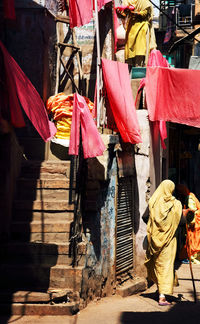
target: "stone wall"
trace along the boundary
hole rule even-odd
[[[13,131],[7,133],[3,133],[0,127],[0,209],[1,211],[0,215],[1,219],[0,234],[0,241],[7,241],[10,236],[10,228],[12,217],[12,205],[14,197],[16,184],[16,180],[18,176],[20,171],[21,163],[23,156],[23,154]]]
[[[115,289],[115,237],[116,215],[116,187],[117,167],[116,156],[114,150],[114,144],[107,144],[107,151],[105,152],[103,157],[91,159],[88,160],[87,173],[87,178],[85,190],[84,204],[83,225],[85,239],[87,243],[86,263],[83,273],[82,292],[81,296],[85,303],[89,300],[95,297],[102,297],[110,295],[114,293]],[[119,139],[116,135],[115,139]],[[104,135],[105,140],[106,135]]]

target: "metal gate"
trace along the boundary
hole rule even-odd
[[[130,274],[133,270],[133,211],[133,207],[134,203],[133,198],[134,198],[133,177],[129,176],[130,177],[122,177],[118,179],[118,185],[117,208],[117,215],[116,238],[116,278],[118,282],[124,281],[130,278]]]

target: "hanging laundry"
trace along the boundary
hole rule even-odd
[[[85,0],[69,0],[69,9],[70,27],[72,28],[77,26],[78,27],[82,26],[90,22],[93,16],[92,3],[91,1]]]
[[[71,28],[78,27],[82,26],[89,23],[93,17],[93,10],[95,10],[95,2],[91,0],[69,0],[69,10],[70,26]],[[97,0],[98,11],[100,11],[103,6],[112,1],[108,0]]]
[[[169,67],[169,64],[167,60],[162,54],[159,50],[153,49],[155,50],[152,50],[149,56],[147,66],[154,66]]]
[[[169,67],[169,64],[166,58],[164,58],[162,54],[159,50],[153,49],[155,50],[152,50],[149,57],[147,66],[154,66]],[[163,149],[166,149],[166,145],[164,141],[167,137],[167,130],[165,121],[159,120],[161,121],[155,122],[154,122],[153,126],[154,128],[158,128],[158,130],[160,135],[161,145]],[[155,134],[159,133],[156,131],[152,132]],[[154,138],[153,140],[155,141],[158,140]]]
[[[105,5],[110,2],[113,2],[110,0],[97,0],[98,10],[98,11],[102,9],[101,8]],[[93,0],[93,7],[95,10],[95,5],[94,2],[96,1]]]
[[[153,67],[147,67],[146,82],[146,96],[149,119],[152,121],[160,121],[160,120],[189,125],[195,127],[200,127],[200,111],[199,107],[200,97],[200,92],[196,90],[200,88],[200,70],[194,70],[173,68]]]
[[[153,142],[156,144],[158,141],[158,137],[160,134],[161,144],[163,149],[166,149],[166,146],[164,141],[167,137],[167,133],[166,124],[163,120],[156,122],[153,123]],[[154,50],[151,51],[148,61],[147,66],[156,66],[169,67],[169,63],[168,62],[163,56],[159,50],[154,49]],[[137,93],[136,97],[135,104],[136,105],[139,93],[145,86],[146,84],[146,78],[142,78],[144,79],[141,79],[139,87]]]
[[[44,104],[40,96],[30,81],[13,58],[9,53],[1,41],[0,42],[0,49],[2,53],[3,59],[3,63],[6,75],[6,87],[8,92],[8,96],[11,119],[11,124],[15,127],[24,127],[25,125],[24,119],[22,114],[21,107],[23,108],[26,114],[38,132],[45,142],[49,140],[53,137],[56,132],[56,128],[54,123],[50,122],[48,118],[47,112]]]
[[[73,110],[71,130],[69,150],[68,154],[73,155],[78,155],[79,151],[80,139],[80,124],[81,126],[81,131],[83,151],[85,159],[103,155],[103,153],[106,149],[104,144],[98,131],[85,100],[82,96],[77,93],[74,96]]]
[[[3,0],[3,7],[4,17],[5,19],[14,20],[16,19],[15,8],[15,0]]]
[[[133,144],[142,142],[137,116],[132,93],[130,78],[127,64],[115,61],[108,60],[106,59],[102,59],[102,67],[104,84],[106,91],[110,107],[112,111],[116,125],[124,142],[129,142]]]
[[[55,135],[56,138],[66,140],[70,140],[70,135],[72,118],[73,108],[74,94],[67,95],[64,93],[59,93],[55,95],[50,97],[47,101],[46,106],[48,112],[53,118],[57,131]],[[84,97],[90,111],[92,113],[93,108],[94,104],[86,97]]]

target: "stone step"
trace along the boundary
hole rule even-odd
[[[73,211],[59,211],[53,212],[55,211],[50,212],[46,211],[23,210],[14,210],[13,213],[13,221],[20,221],[22,222],[27,221],[25,222],[37,221],[46,222],[50,220],[53,221],[72,221],[74,216],[74,215]]]
[[[18,263],[26,265],[27,264],[35,265],[39,264],[43,266],[50,267],[53,265],[61,265],[72,266],[72,256],[66,255],[40,255],[33,254],[29,255],[19,255],[21,256],[15,255],[11,258],[13,259],[6,257],[2,260],[8,264],[13,264],[13,262]],[[78,255],[77,265],[80,266],[84,266],[85,264],[85,255]]]
[[[49,200],[65,200],[68,202],[73,203],[75,198],[75,190],[63,189],[46,189],[41,188],[41,189],[30,188],[30,189],[26,187],[21,187],[17,189],[16,198],[16,199],[31,200],[33,201],[38,200],[43,200],[41,201]]]
[[[32,161],[28,160],[30,161],[26,161],[22,164],[21,173],[24,177],[25,175],[34,175],[34,177],[39,178],[41,174],[62,175],[63,175],[69,178],[72,171],[73,172],[74,172],[73,168],[73,164],[69,161]]]
[[[60,161],[52,160],[45,160],[41,161],[37,160],[23,160],[22,165],[22,170],[28,169],[37,170],[39,170],[38,169],[42,171],[47,170],[51,172],[58,171],[56,170],[62,171],[71,166],[71,160],[58,160]]]
[[[3,257],[6,255],[16,254],[17,255],[26,255],[30,254],[45,255],[66,255],[70,254],[70,244],[69,242],[65,243],[52,244],[40,243],[33,243],[27,242],[23,243],[21,242],[11,241],[8,243],[2,243],[0,247],[1,255]],[[78,245],[78,251],[77,249],[78,254],[85,254],[86,250],[86,246],[85,242],[79,242]]]
[[[71,222],[63,221],[49,221],[45,222],[35,221],[33,222],[12,222],[12,232],[21,232],[28,231],[32,233],[61,233],[70,232],[71,226]]]
[[[43,264],[5,264],[0,264],[0,277],[1,275],[0,287],[6,289],[18,287],[21,287],[22,290],[26,290],[30,287],[41,287],[41,289],[72,289],[79,292],[81,288],[82,274],[83,267],[79,266],[75,268],[67,265],[53,265],[51,266]]]
[[[52,200],[44,200],[46,201],[41,200],[37,200],[33,201],[29,200],[15,200],[13,206],[14,209],[17,210],[34,210],[53,211],[73,211],[74,207],[74,204],[70,204],[70,203],[64,200],[56,200],[56,202]]]
[[[53,243],[68,242],[70,237],[72,226],[73,225],[71,221],[49,221],[45,222],[37,221],[33,221],[31,222],[12,222],[11,229],[12,237],[15,241],[16,240],[31,242]]]
[[[56,173],[40,173],[36,174],[29,172],[28,174],[28,172],[21,174],[20,178],[31,179],[31,180],[36,182],[38,180],[56,180],[54,181],[62,180],[66,181],[70,179],[70,173],[68,170],[66,174]]]
[[[35,304],[19,303],[14,303],[10,304],[0,303],[0,313],[3,315],[14,315],[23,316],[27,315],[32,316],[36,315],[39,316],[52,315],[57,316],[68,315],[72,315],[76,314],[79,310],[79,303],[75,302],[67,302],[69,303],[53,304],[39,304],[33,303]]]
[[[0,292],[0,303],[11,303],[9,302],[18,303],[47,303],[61,301],[70,302],[74,301],[78,302],[80,300],[78,291],[74,293],[72,289],[50,289],[42,291],[43,290],[38,289],[38,291],[31,290],[9,289],[3,290],[3,288]]]
[[[75,188],[75,182],[74,182],[71,184],[69,179],[37,179],[33,178],[28,179],[22,177],[18,179],[17,184],[17,189],[18,191],[20,186],[29,190],[32,189],[43,189],[41,188],[48,189],[64,189]]]
[[[18,263],[23,264],[27,263],[38,264],[45,264],[51,266],[52,264],[61,265],[61,264],[66,265],[72,265],[72,257],[70,247],[70,243],[50,244],[34,243],[26,242],[28,243],[16,242],[11,242],[6,244],[2,244],[0,248],[1,261],[5,263]],[[85,264],[85,260],[86,246],[84,242],[80,242],[77,247],[78,261],[78,265],[80,266]]]
[[[30,233],[14,232],[13,234],[12,232],[12,237],[14,240],[18,240],[22,242],[28,242],[43,243],[47,243],[52,244],[57,243],[68,242],[70,238],[70,233],[66,232],[62,233]]]

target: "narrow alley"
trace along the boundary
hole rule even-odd
[[[161,324],[198,324],[200,312],[200,109],[200,66],[200,0],[0,0],[0,222],[0,324]],[[174,262],[176,258],[175,268],[178,281],[174,285]],[[147,278],[157,284],[147,286]]]
[[[163,324],[168,323],[172,324],[199,323],[200,308],[199,304],[200,294],[200,290],[199,265],[192,264],[192,267],[196,291],[197,301],[195,304],[193,289],[189,264],[181,264],[177,271],[179,286],[174,287],[174,294],[172,298],[172,305],[163,307],[158,305],[156,297],[156,286],[154,285],[149,288],[145,291],[141,293],[123,298],[120,296],[115,295],[111,297],[106,297],[99,300],[92,301],[87,307],[76,314],[71,316],[12,316],[8,319],[1,316],[0,323],[3,324],[9,324],[13,323],[20,324],[91,324],[132,324],[161,323]]]

